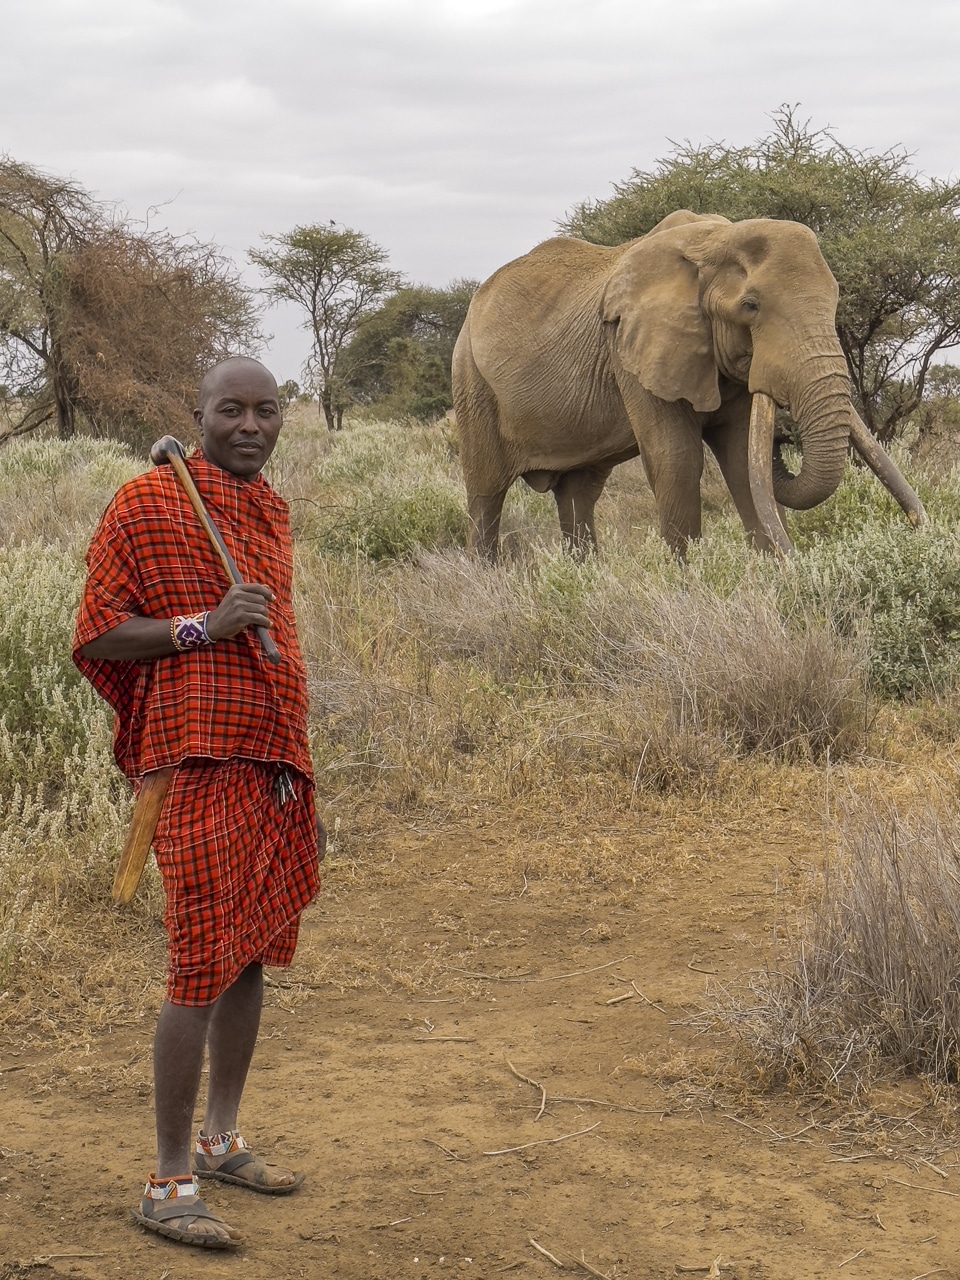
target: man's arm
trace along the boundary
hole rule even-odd
[[[79,648],[82,657],[115,661],[136,661],[170,656],[179,652],[172,641],[171,620],[146,617],[132,617]],[[241,583],[230,587],[218,606],[207,614],[206,632],[212,642],[235,636],[249,626],[270,626],[268,606],[273,594],[265,585]]]

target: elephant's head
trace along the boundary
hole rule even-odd
[[[799,223],[763,219],[737,222],[679,211],[627,248],[606,284],[601,311],[621,366],[653,394],[667,401],[686,400],[698,411],[713,412],[721,407],[722,378],[767,395],[790,412],[798,427],[803,462],[796,476],[789,473],[776,450],[772,471],[773,498],[788,508],[808,508],[829,498],[841,480],[855,415],[850,396],[848,373],[834,323],[839,290],[810,229]]]

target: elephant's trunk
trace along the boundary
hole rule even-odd
[[[801,385],[789,396],[789,408],[798,428],[802,459],[801,469],[795,475],[788,471],[777,448],[773,461],[773,490],[777,503],[792,509],[808,509],[824,501],[834,493],[842,478],[850,435],[852,409],[846,369],[842,372],[832,372]]]

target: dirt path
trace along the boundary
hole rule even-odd
[[[487,875],[487,861],[518,839],[507,821],[472,830],[414,832],[400,823],[376,851],[385,873],[356,875],[334,861],[324,902],[306,919],[303,954],[288,981],[315,974],[313,987],[271,986],[262,1039],[245,1105],[248,1133],[267,1154],[307,1169],[308,1187],[288,1201],[223,1188],[207,1199],[246,1233],[239,1256],[189,1250],[140,1231],[127,1220],[150,1155],[149,1023],[104,1035],[68,1064],[0,1041],[0,1277],[173,1280],[194,1276],[363,1280],[554,1275],[557,1267],[539,1248],[567,1261],[566,1273],[632,1280],[708,1272],[715,1259],[730,1280],[798,1280],[842,1274],[844,1280],[910,1280],[921,1275],[960,1277],[960,1169],[948,1166],[946,1180],[924,1165],[837,1147],[786,1099],[747,1112],[667,1089],[650,1065],[698,1048],[686,1020],[712,969],[722,982],[755,963],[772,918],[774,881],[796,836],[785,818],[783,832],[767,832],[762,851],[740,831],[710,831],[693,842],[684,863],[636,888],[611,890],[524,875],[519,852],[514,876]],[[603,837],[634,841],[640,857],[676,835],[633,827]],[[581,1255],[593,1272],[568,1264]]]

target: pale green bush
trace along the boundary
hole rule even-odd
[[[70,915],[82,902],[106,898],[129,809],[129,790],[112,762],[110,712],[76,670],[70,658],[72,629],[83,569],[77,553],[35,542],[0,548],[0,575],[12,606],[0,616],[0,920],[0,978],[11,976],[19,960],[53,930],[63,911]]]

